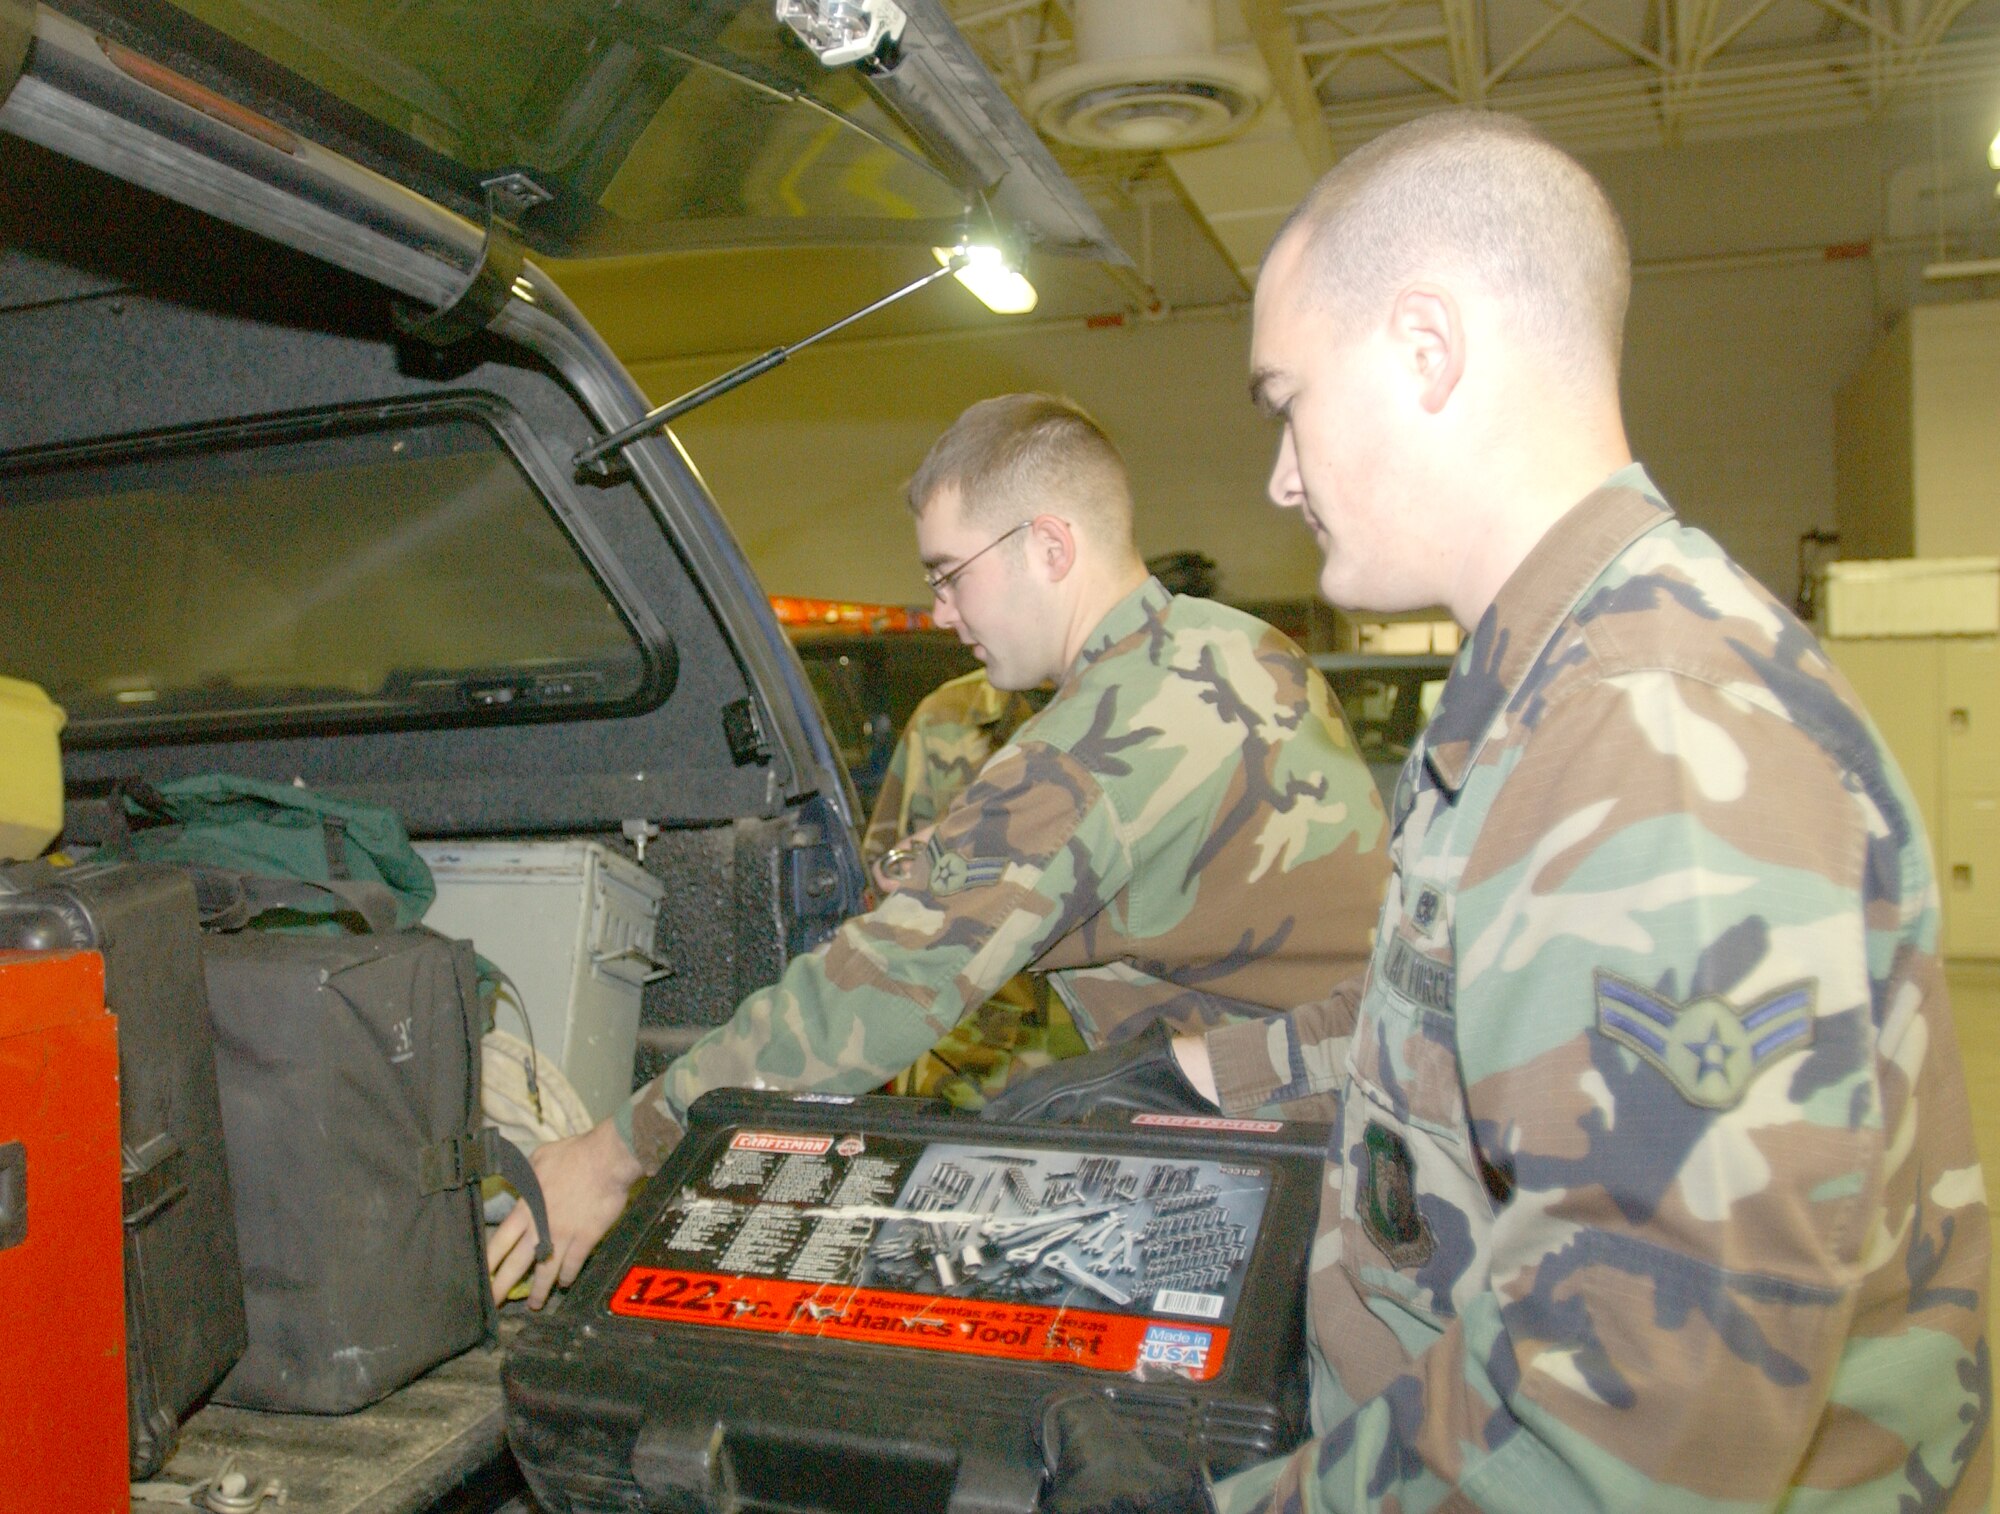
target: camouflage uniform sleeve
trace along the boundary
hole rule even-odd
[[[910,822],[911,803],[910,782],[915,759],[915,748],[921,736],[917,719],[913,716],[900,735],[892,754],[861,842],[863,864],[872,867],[900,840],[915,828]]]
[[[1206,1033],[1204,1040],[1216,1080],[1219,1107],[1227,1114],[1267,1113],[1287,1118],[1330,1120],[1337,1111],[1337,1101],[1331,1098],[1343,1079],[1346,1054],[1355,1023],[1363,979],[1359,974],[1339,984],[1327,998],[1302,1005],[1282,1016],[1224,1026]]]
[[[1456,1023],[1396,1017],[1372,981],[1350,1057],[1334,1227],[1315,1250],[1316,1279],[1369,1299],[1360,1314],[1407,1321],[1405,1356],[1322,1415],[1323,1432],[1294,1455],[1221,1484],[1222,1509],[1422,1511],[1819,1508],[1860,1489],[1860,1507],[1894,1507],[1912,1485],[1937,1496],[1899,1506],[1943,1509],[1983,1436],[1983,1199],[1965,1173],[1925,1171],[1919,1105],[1959,1076],[1946,1016],[1923,1000],[1936,965],[1923,916],[1934,894],[1922,843],[1889,850],[1855,783],[1765,696],[1649,672],[1585,685],[1540,712],[1526,745],[1472,771],[1459,803],[1491,803],[1455,888]],[[1418,1192],[1370,1233],[1410,1243],[1403,1257],[1368,1248],[1370,1161],[1397,1147]],[[1842,1440],[1839,1487],[1790,1490],[1821,1425]],[[1851,1335],[1864,1365],[1834,1383]],[[1340,1373],[1342,1341],[1321,1338],[1329,1365]],[[1895,1348],[1916,1328],[1915,1357]]]
[[[857,1092],[876,1087],[917,1059],[1012,976],[1105,906],[1130,881],[1131,855],[1122,826],[1092,774],[1065,750],[1028,742],[997,755],[940,822],[930,845],[928,878],[845,923],[827,945],[793,960],[778,983],[745,999],[729,1022],[705,1036],[634,1099],[633,1146],[643,1163],[654,1167],[678,1137],[686,1109],[700,1093],[724,1085]]]

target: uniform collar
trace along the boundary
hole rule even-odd
[[[1149,630],[1156,635],[1163,635],[1166,617],[1174,597],[1155,577],[1149,576],[1140,586],[1118,602],[1106,613],[1089,635],[1065,679],[1072,679],[1130,637]]]
[[[1633,541],[1672,517],[1671,509],[1639,463],[1620,469],[1559,519],[1505,582],[1457,660],[1424,737],[1426,757],[1441,787],[1454,793],[1462,786],[1502,710],[1507,709],[1554,636],[1598,578]]]

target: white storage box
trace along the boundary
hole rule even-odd
[[[1847,638],[1954,635],[1989,635],[2000,631],[2000,557],[1838,561],[1827,566],[1825,582],[1825,635]]]
[[[595,1120],[610,1114],[631,1092],[642,988],[665,971],[653,958],[655,928],[664,887],[639,866],[594,841],[552,840],[417,844],[437,883],[437,897],[423,923],[444,934],[470,940],[477,951],[505,971],[519,992],[537,1050],[557,1063]],[[496,1028],[520,1032],[503,1005]]]

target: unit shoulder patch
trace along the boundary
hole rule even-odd
[[[1813,1043],[1816,981],[1806,980],[1785,986],[1740,1009],[1718,994],[1679,1003],[1609,972],[1594,974],[1597,1029],[1659,1070],[1685,1099],[1699,1107],[1721,1110],[1737,1106],[1755,1079],[1774,1061]]]

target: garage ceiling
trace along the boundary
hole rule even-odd
[[[2000,114],[2000,0],[1213,0],[1219,51],[1260,61],[1274,82],[1270,102],[1246,131],[1218,145],[1179,151],[1099,152],[1050,143],[1139,267],[1162,311],[1240,310],[1271,234],[1321,170],[1342,152],[1402,120],[1451,104],[1475,103],[1527,116],[1568,147],[1587,154],[1668,149],[1678,143],[1849,127],[1908,111]],[[712,368],[797,337],[856,308],[931,266],[923,251],[862,248],[677,255],[563,265],[557,275],[635,367],[698,357]],[[1030,267],[1043,303],[1030,319],[991,316],[950,286],[871,317],[865,328],[828,346],[1010,332],[1146,309],[1145,289],[1084,261],[1038,256]],[[944,0],[947,11],[1026,113],[1035,83],[1076,60],[1074,0]],[[1971,161],[1952,170],[1827,161],[1826,174],[1880,176],[1890,238],[1932,226],[1932,199],[1919,219],[1893,213],[1902,200],[1951,189],[1956,222],[1992,226],[1996,202]],[[665,395],[697,371],[647,372]],[[1672,172],[1671,158],[1643,160],[1635,173]],[[1123,0],[1130,9],[1186,0]]]
[[[1587,153],[1667,146],[1687,140],[1849,125],[1877,118],[1900,104],[1982,99],[2000,106],[2000,0],[1215,0],[1220,50],[1262,58],[1274,81],[1273,103],[1243,136],[1217,147],[1146,155],[1058,150],[1071,174],[1103,200],[1145,204],[1163,176],[1187,200],[1239,273],[1252,270],[1278,220],[1336,153],[1409,118],[1453,104],[1496,108],[1533,120],[1570,149]],[[956,23],[1023,103],[1038,79],[1074,60],[1074,0],[946,0]]]

